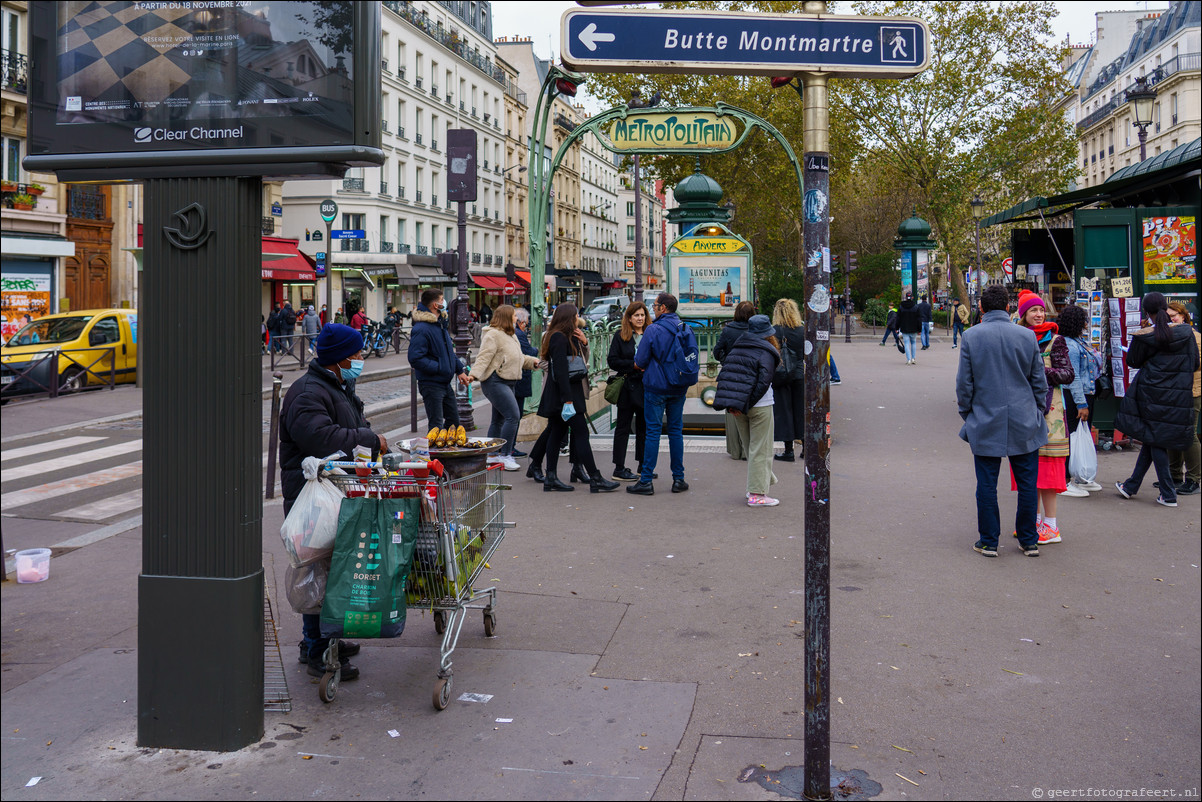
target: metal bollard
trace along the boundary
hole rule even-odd
[[[267,478],[266,480],[265,499],[274,499],[276,467],[278,448],[278,436],[280,401],[282,382],[282,374],[276,371],[273,375],[272,404],[269,433]]]

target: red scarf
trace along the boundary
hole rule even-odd
[[[1037,326],[1031,328],[1036,334],[1038,342],[1042,345],[1053,335],[1058,334],[1058,325],[1054,322],[1047,321]]]

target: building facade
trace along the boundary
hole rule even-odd
[[[649,293],[662,291],[664,287],[664,256],[667,239],[664,217],[664,205],[663,182],[650,178],[640,169],[639,173],[641,204],[638,220],[642,230],[642,265],[644,290]],[[635,242],[636,220],[634,170],[629,157],[615,156],[616,163],[623,166],[620,174],[618,195],[619,205],[619,242],[624,254],[621,276],[630,288],[635,285]]]
[[[612,153],[605,149],[594,133],[584,135],[581,150],[581,269],[598,274],[605,294],[625,288],[625,281],[621,276],[622,262],[617,218],[618,212],[620,179]]]
[[[1125,94],[1137,86],[1137,78],[1156,91],[1152,123],[1146,129],[1146,154],[1149,159],[1202,136],[1202,3],[1174,0],[1164,12],[1098,12],[1095,45],[1073,48],[1066,71],[1075,88],[1065,104],[1065,113],[1075,125],[1080,148],[1081,187],[1098,186],[1118,170],[1140,161],[1139,132],[1135,125],[1132,106]]]

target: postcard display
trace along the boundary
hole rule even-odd
[[[1142,327],[1141,298],[1109,298],[1105,304],[1102,326],[1108,336],[1103,353],[1109,366],[1113,384],[1113,392],[1116,397],[1124,397],[1127,389],[1134,380],[1138,370],[1130,368],[1126,361],[1126,353],[1132,337]]]

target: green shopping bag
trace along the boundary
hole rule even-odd
[[[341,501],[337,533],[321,616],[322,637],[389,638],[400,636],[404,628],[406,613],[405,583],[412,566],[420,516],[420,500],[416,498],[351,497]]]

